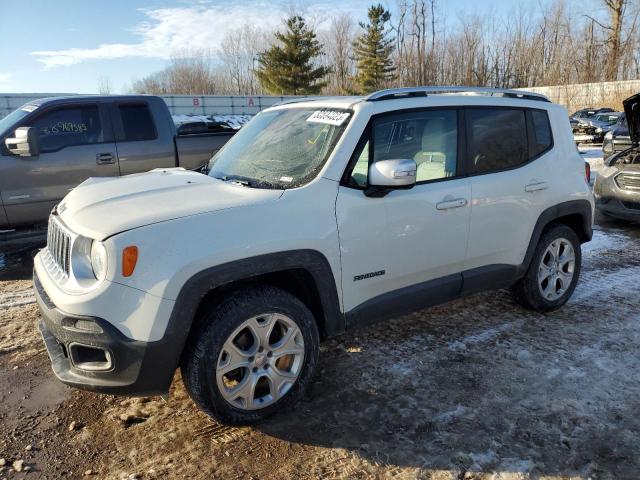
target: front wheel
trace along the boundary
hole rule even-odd
[[[579,240],[574,230],[565,225],[558,224],[551,227],[541,236],[526,274],[513,288],[513,292],[516,299],[524,307],[541,312],[545,312],[557,309],[566,303],[571,296],[577,284],[581,267],[581,248]]]
[[[239,291],[209,311],[201,319],[188,347],[182,367],[183,380],[191,397],[202,409],[221,422],[227,424],[249,424],[259,422],[279,410],[292,405],[300,399],[313,375],[317,363],[319,348],[319,335],[313,315],[298,298],[282,290],[271,287],[255,287],[245,291]]]

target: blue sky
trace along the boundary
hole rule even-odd
[[[42,0],[0,0],[0,92],[25,93],[37,92],[60,93],[97,93],[100,77],[107,77],[114,92],[126,92],[133,81],[162,68],[173,51],[197,47],[217,49],[221,40],[228,31],[249,24],[276,28],[293,8],[320,23],[337,11],[346,11],[358,20],[365,20],[367,7],[373,0],[288,0],[149,0],[111,0],[107,1],[65,0],[54,2]],[[502,12],[512,10],[517,3],[511,0],[440,0],[446,18],[453,18],[462,13],[483,13],[491,10]],[[382,1],[393,10],[394,0]]]

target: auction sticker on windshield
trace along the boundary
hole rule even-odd
[[[307,117],[307,122],[316,123],[328,124],[338,126],[342,125],[349,116],[350,112],[339,111],[331,110],[318,110],[313,113],[308,119]]]

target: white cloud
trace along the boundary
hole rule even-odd
[[[8,85],[10,82],[11,75],[10,73],[6,73],[0,72],[0,87],[3,86]]]
[[[30,53],[47,67],[67,66],[90,60],[100,60],[130,57],[159,58],[169,58],[172,53],[192,49],[217,49],[227,32],[251,24],[257,27],[275,28],[281,25],[282,20],[291,10],[277,1],[257,0],[228,5],[197,5],[193,6],[142,10],[148,18],[133,29],[134,34],[140,39],[135,43],[124,43],[102,44],[95,48],[75,48],[56,50],[35,51]],[[325,19],[329,12],[328,5],[317,4],[307,6],[303,11],[317,24]],[[357,8],[366,16],[366,10],[361,6]]]

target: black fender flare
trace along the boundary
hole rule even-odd
[[[168,350],[166,361],[172,368],[172,373],[178,365],[198,309],[205,296],[216,288],[238,281],[248,280],[262,275],[292,270],[304,270],[311,275],[316,285],[322,307],[325,332],[329,336],[337,335],[345,330],[345,318],[341,310],[334,274],[326,257],[316,250],[292,250],[261,255],[217,265],[198,272],[186,281],[178,294],[161,343],[173,346]]]
[[[541,213],[534,227],[526,253],[523,262],[518,268],[520,276],[524,275],[528,269],[534,253],[544,229],[549,225],[557,220],[570,215],[579,215],[582,219],[580,227],[583,232],[577,232],[582,242],[590,241],[593,234],[592,222],[593,224],[593,216],[591,203],[587,200],[579,199],[560,203],[548,208]]]

